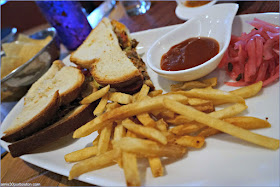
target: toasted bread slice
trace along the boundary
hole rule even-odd
[[[75,108],[68,113],[62,118],[58,121],[51,125],[30,136],[23,139],[15,142],[8,146],[10,152],[13,157],[18,157],[22,155],[34,152],[37,149],[55,141],[69,134],[74,131],[78,128],[94,118],[93,111],[96,106],[98,102],[95,102],[89,105],[81,105]]]
[[[90,69],[91,74],[94,78],[99,84],[104,85],[110,84],[112,88],[122,88],[131,85],[136,81],[140,88],[142,85],[138,84],[141,80],[143,85],[143,76],[141,72],[130,59],[126,56],[126,51],[121,48],[125,47],[119,43],[119,39],[114,31],[121,30],[125,33],[123,38],[127,41],[131,41],[128,36],[127,30],[125,26],[117,22],[111,22],[108,18],[104,18],[99,24],[96,28],[94,28],[87,38],[83,43],[76,51],[71,54],[70,59],[71,61],[84,68]]]
[[[4,141],[11,142],[16,141],[22,139],[43,128],[46,127],[48,119],[51,119],[61,105],[67,104],[74,100],[80,94],[81,88],[85,78],[82,72],[78,69],[74,67],[69,67],[65,66],[61,61],[55,61],[49,70],[36,82],[32,85],[30,89],[27,93],[25,97],[24,105],[22,110],[9,127],[5,131],[5,136],[1,137]]]

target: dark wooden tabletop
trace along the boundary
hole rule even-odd
[[[19,158],[13,158],[9,153],[1,156],[1,183],[7,183],[11,184],[22,183],[26,183],[30,184],[34,186],[38,185],[43,186],[89,186],[91,185],[76,180],[68,181],[67,177],[59,175],[33,165],[28,163],[24,161]],[[131,32],[135,32],[150,29],[162,27],[170,25],[179,24],[185,22],[176,17],[175,10],[177,5],[175,1],[153,1],[150,10],[146,14],[142,15],[129,17],[124,11],[124,9],[121,4],[117,3],[117,4],[108,17],[118,20],[126,25]],[[234,1],[239,4],[238,15],[243,14],[257,13],[272,12],[279,12],[279,1]]]

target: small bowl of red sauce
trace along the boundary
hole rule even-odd
[[[209,7],[205,12],[191,19],[163,36],[152,45],[147,54],[147,63],[150,68],[159,75],[168,79],[176,81],[186,81],[198,79],[212,72],[218,65],[229,44],[231,36],[231,28],[234,17],[238,9],[238,5],[233,3],[229,3],[225,4],[220,4]]]

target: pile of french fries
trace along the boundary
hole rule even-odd
[[[235,116],[247,109],[244,99],[255,96],[262,89],[262,81],[255,84],[232,91],[228,92],[212,88],[217,85],[217,78],[212,78],[202,81],[193,81],[171,85],[171,92],[164,94],[162,90],[158,90],[150,91],[150,87],[145,84],[139,92],[133,95],[110,91],[109,85],[98,90],[86,97],[80,103],[87,104],[101,99],[93,114],[97,117],[75,131],[73,135],[74,138],[80,138],[97,131],[99,135],[94,139],[91,147],[87,147],[70,153],[65,156],[66,162],[78,162],[72,166],[69,176],[69,180],[91,171],[117,164],[123,169],[127,186],[140,186],[141,182],[137,163],[137,159],[142,158],[148,159],[151,171],[154,177],[159,177],[165,174],[164,168],[161,159],[165,157],[174,157],[179,158],[184,156],[187,152],[188,148],[193,148],[197,149],[202,148],[207,137],[220,133],[226,133],[249,142],[274,150],[279,149],[279,140],[254,133],[248,130],[252,129],[267,128],[271,126],[269,122],[258,118],[245,116]],[[215,107],[222,104],[226,104],[224,108],[217,111]]]

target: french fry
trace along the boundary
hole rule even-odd
[[[213,104],[214,102],[215,101],[221,101],[225,103],[245,103],[245,101],[242,97],[225,91],[214,89],[193,89],[189,91],[177,91],[176,93],[184,95],[188,97],[194,97],[209,100],[213,100]]]
[[[186,136],[182,136],[176,139],[175,142],[177,144],[183,146],[198,148],[200,148],[204,145],[204,141],[205,143],[204,137],[198,136],[190,136],[184,135]]]
[[[224,121],[246,129],[253,129],[266,128],[271,127],[271,125],[268,121],[260,119],[255,117],[245,116],[240,116],[238,117],[232,117],[224,119]]]
[[[207,104],[212,103],[212,101],[198,98],[189,98],[188,101],[189,105],[195,106],[196,105],[203,105]]]
[[[65,161],[68,162],[75,162],[83,160],[91,157],[97,155],[97,146],[90,146],[92,147],[87,147],[73,152],[69,153],[64,156]]]
[[[153,97],[160,95],[163,93],[163,90],[155,90],[150,92],[149,92],[148,96]]]
[[[133,98],[131,95],[119,92],[112,92],[114,93],[110,93],[109,96],[109,100],[122,104],[128,104],[132,102]]]
[[[217,134],[222,133],[222,132],[216,129],[209,127],[208,127],[204,129],[200,132],[199,132],[198,136],[206,138],[207,137]]]
[[[243,97],[244,99],[252,97],[256,95],[262,88],[263,82],[261,81],[258,82],[251,85],[247,86],[231,91],[230,92],[230,93]]]
[[[98,116],[104,112],[108,101],[108,93],[104,95],[101,99],[99,103],[95,109],[93,113],[94,115]]]
[[[71,180],[80,175],[88,172],[106,167],[115,163],[116,158],[118,158],[120,154],[120,150],[118,149],[114,149],[110,151],[109,151],[97,156],[89,158],[79,162],[72,167],[70,171],[68,179]]]
[[[122,125],[130,131],[136,134],[138,134],[142,136],[146,137],[152,140],[154,140],[162,144],[167,144],[167,140],[165,136],[159,131],[155,129],[150,127],[146,127],[139,125],[136,124],[132,121],[128,119],[125,119],[122,124]]]
[[[233,117],[224,119],[224,121],[225,121],[239,127],[246,129],[253,129],[266,128],[271,127],[270,123],[265,120],[259,119],[259,118],[243,116],[239,116],[241,117]],[[209,127],[207,128],[202,130],[198,135],[199,136],[206,137],[221,133],[221,131]]]
[[[187,90],[195,88],[205,88],[210,86],[213,87],[211,86],[216,86],[217,84],[217,78],[215,77],[213,78],[212,78],[200,81],[190,81],[182,83],[174,84],[169,87],[171,87],[171,91]]]
[[[205,88],[211,86],[216,86],[217,84],[217,78],[215,77],[213,78],[212,78],[200,81],[190,81],[182,83],[174,84],[173,83],[170,87],[172,92],[173,91],[184,90],[189,90],[195,88]]]
[[[215,111],[215,108],[212,102],[208,104],[198,105],[193,106],[193,108],[194,108],[205,113],[209,113]]]
[[[100,135],[100,134],[93,140],[92,144],[93,146],[97,146],[99,141]]]
[[[94,92],[88,96],[83,99],[80,103],[83,104],[89,104],[97,100],[102,97],[109,91],[110,87],[110,85],[107,85],[107,86],[95,92]]]
[[[218,85],[217,84],[217,77],[215,77],[211,78],[202,80],[202,82],[207,84],[211,87]]]
[[[123,151],[122,154],[122,164],[126,180],[127,187],[128,186],[140,186],[141,184],[139,172],[137,164],[137,155],[133,153]],[[129,131],[128,130],[126,136],[129,137],[135,137],[137,136]]]
[[[173,119],[167,119],[167,122],[173,125],[178,125],[191,122],[192,120],[192,119],[182,115],[179,115],[177,116]]]
[[[190,134],[196,132],[204,127],[204,125],[200,124],[197,122],[193,122],[189,123],[176,126],[175,127],[170,129],[170,133],[171,131],[173,134],[180,135],[185,135]]]
[[[240,88],[229,92],[229,93],[237,95],[245,99],[252,97],[258,94],[259,92],[262,88],[262,86],[263,82],[261,81],[258,82],[251,85]],[[218,101],[214,101],[214,105],[218,105],[225,104],[225,102],[220,100]]]
[[[209,117],[210,116],[221,119],[231,117],[236,115],[240,113],[248,108],[247,105],[238,103],[235,104],[220,110],[209,113]]]
[[[144,126],[149,127],[155,127],[156,125],[156,123],[151,117],[148,113],[141,113],[143,114],[139,114],[136,116],[137,118]]]
[[[114,135],[113,139],[117,141],[118,140],[119,140],[125,136],[126,132],[124,126],[123,127],[122,123],[121,123],[117,124],[117,125],[114,130]]]
[[[153,176],[154,177],[158,177],[163,176],[164,172],[164,169],[162,165],[161,161],[159,157],[149,157],[148,159],[149,163]]]
[[[179,102],[167,99],[164,99],[164,103],[165,107],[173,111],[182,115],[189,116],[194,120],[201,123],[231,135],[244,140],[270,149],[274,149],[274,150],[279,148],[279,140],[272,138],[260,135],[252,132],[233,125],[229,123],[216,118],[210,116],[202,112],[196,110],[189,106],[181,104]]]
[[[141,156],[148,157],[173,157],[177,158],[181,157],[187,152],[187,148],[177,145],[169,144],[165,145],[161,145],[155,142],[150,140],[146,140],[137,138],[125,137],[118,141],[113,141],[113,143],[114,147],[119,148],[123,151],[134,153]]]
[[[168,110],[164,110],[160,112],[158,116],[163,118],[166,119],[174,119],[175,117],[175,113],[172,111]]]
[[[141,101],[133,103],[116,108],[101,115],[97,117],[91,121],[74,131],[73,138],[78,138],[86,136],[97,130],[102,128],[107,125],[111,122],[115,120],[124,119],[128,117],[155,110],[161,109],[163,106],[163,99],[166,98],[186,103],[188,99],[187,97],[181,95],[171,94],[169,95],[165,95],[159,96]]]
[[[100,134],[100,137],[98,143],[98,151],[97,155],[99,155],[106,152],[108,150],[109,146],[110,140],[112,129],[113,123],[112,123],[108,125],[103,128]]]
[[[113,139],[115,141],[117,141],[124,137],[125,137],[126,133],[125,129],[121,123],[118,123],[114,130],[114,134]],[[123,167],[122,160],[122,156],[118,158],[117,157],[117,162],[119,166],[120,167],[122,168]]]
[[[145,126],[151,127],[155,127],[156,125],[155,121],[152,119],[148,113],[141,113],[143,114],[139,114],[136,116],[139,121]],[[144,84],[141,89],[138,93],[136,97],[135,96],[135,101],[140,101],[146,98],[148,93],[150,89],[150,87]]]
[[[167,139],[169,144],[174,144],[176,139],[176,135],[170,132],[171,131],[166,131],[168,132],[164,133]]]
[[[148,79],[144,81],[144,84],[150,87],[152,91],[154,88],[154,86],[152,81]]]
[[[160,120],[156,121],[156,128],[162,132],[167,132],[168,125],[163,119],[162,117]]]
[[[204,88],[208,86],[208,84],[197,81],[189,81],[191,82],[180,83],[171,85],[170,88],[171,86],[171,91],[186,90],[192,89],[195,88]]]
[[[137,159],[135,154],[127,152],[123,152],[122,154],[122,158],[123,168],[125,176],[127,186],[140,186],[141,184],[138,168],[137,163]]]
[[[106,112],[112,110],[121,106],[119,103],[115,102],[111,103],[108,103],[106,106],[106,110],[105,108]]]
[[[136,101],[140,101],[144,99],[148,94],[150,89],[150,87],[145,84],[144,83],[141,89],[138,93],[136,99],[135,97]]]

